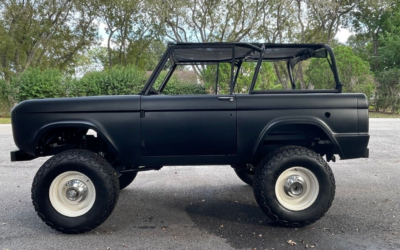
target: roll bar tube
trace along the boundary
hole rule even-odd
[[[342,88],[343,86],[340,81],[335,58],[332,48],[329,45],[325,44],[324,43],[324,47],[328,52],[330,56],[332,65],[332,69],[336,85],[336,89],[337,89],[339,93],[342,93]]]
[[[237,73],[234,77],[235,55],[235,47],[241,45],[239,46],[244,46],[251,48],[260,53],[255,71],[249,91],[250,95],[254,89],[255,85],[260,69],[263,59],[266,48],[265,49],[266,44],[261,44],[261,48],[251,44],[235,43],[207,43],[199,44],[191,43],[181,44],[169,44],[166,52],[165,52],[156,68],[153,72],[140,93],[142,95],[147,95],[150,91],[152,86],[162,70],[164,66],[172,54],[173,50],[179,48],[205,48],[209,47],[230,48],[232,49],[231,70],[230,93],[232,96],[234,89],[235,84],[237,77]],[[332,70],[336,86],[335,88],[339,94],[342,92],[342,88],[343,86],[340,81],[335,58],[332,48],[326,44],[321,45],[327,50],[331,59],[332,66]],[[165,79],[162,84],[161,89],[164,88],[173,72],[173,70],[169,72],[166,82]],[[294,84],[293,79],[292,73],[288,68],[292,87],[292,89]],[[276,44],[267,44],[267,46],[272,48],[276,47]],[[174,69],[177,66],[174,64]]]

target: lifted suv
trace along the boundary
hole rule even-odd
[[[338,75],[334,56],[330,47],[324,44],[185,43],[169,44],[167,50],[139,95],[123,96],[110,96],[33,100],[25,101],[17,105],[12,112],[12,121],[14,140],[19,150],[11,152],[11,161],[31,160],[38,157],[54,155],[38,170],[32,186],[32,197],[34,206],[41,219],[52,228],[65,233],[81,233],[94,229],[105,221],[114,209],[120,190],[128,186],[134,179],[139,171],[156,170],[168,165],[231,165],[242,180],[253,187],[256,200],[267,216],[280,224],[290,226],[303,226],[314,222],[322,217],[331,206],[335,192],[335,180],[327,161],[335,160],[335,155],[339,155],[341,159],[368,157],[368,103],[364,94],[343,94]],[[335,88],[328,90],[297,90],[293,70],[298,63],[311,58],[327,60],[332,70],[332,82]],[[211,94],[193,95],[163,95],[164,90],[176,68],[185,70],[192,69],[200,76],[205,72],[217,72],[207,90]],[[265,64],[287,69],[286,75],[291,89],[277,90],[262,89],[266,80],[257,78]],[[240,73],[251,77],[248,86],[238,85]],[[251,72],[242,70],[247,63],[253,63]],[[164,79],[156,81],[165,69]]]

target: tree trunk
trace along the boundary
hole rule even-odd
[[[274,69],[278,78],[279,81],[285,90],[289,89],[288,87],[288,83],[282,79],[282,77],[279,71],[279,69],[276,63],[274,63]]]
[[[373,35],[373,52],[374,58],[377,58],[378,54],[378,49],[379,45],[378,40],[379,35],[380,34],[376,33],[374,34]],[[375,65],[375,70],[378,70],[379,66],[379,60],[375,60],[374,67]]]
[[[108,39],[107,47],[108,51],[109,67],[110,69],[112,66],[112,59],[111,44],[111,39],[114,32],[115,31],[110,31],[110,33]]]
[[[302,63],[300,62],[298,65],[298,72],[300,83],[301,89],[307,89],[306,83],[305,83],[303,71],[302,67]]]

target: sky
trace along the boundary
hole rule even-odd
[[[335,38],[339,40],[340,43],[346,43],[348,39],[352,34],[348,29],[340,28],[338,32],[335,37]]]

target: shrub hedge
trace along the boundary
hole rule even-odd
[[[13,106],[13,102],[15,94],[13,92],[13,88],[9,85],[11,84],[7,84],[6,81],[0,79],[0,117],[8,116],[9,112]]]
[[[38,68],[32,68],[25,71],[17,77],[12,78],[8,84],[0,78],[0,116],[7,115],[13,106],[18,102],[30,99],[89,96],[108,95],[125,95],[138,94],[142,89],[147,79],[146,72],[134,66],[123,67],[118,65],[113,68],[97,72],[89,72],[79,79],[65,76],[57,69],[48,69],[42,70]],[[206,94],[204,88],[198,84],[185,81],[172,76],[163,93],[171,95],[188,94]],[[165,75],[164,72],[158,79],[159,83]]]

